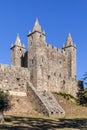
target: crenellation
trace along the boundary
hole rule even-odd
[[[1,83],[0,88],[6,90],[11,90],[15,91],[16,88],[16,91],[24,91],[25,93],[26,87],[26,83],[29,79],[30,81],[30,75],[28,74],[30,74],[28,69],[22,67],[18,67],[5,65],[0,65],[0,73],[1,71],[0,76],[0,81]]]
[[[58,53],[56,52],[61,53],[67,54],[67,52],[65,52],[65,51],[58,48],[50,44],[46,44],[47,50],[48,48],[50,52],[51,51]]]
[[[83,89],[83,85],[82,82],[77,80],[76,77],[76,47],[73,43],[70,33],[69,33],[65,44],[62,49],[60,49],[46,42],[46,36],[44,31],[43,33],[39,23],[37,19],[36,21],[33,30],[33,31],[28,34],[28,50],[27,52],[23,43],[22,44],[19,36],[18,34],[15,43],[11,47],[11,66],[1,64],[0,67],[0,89],[4,90],[5,91],[9,91],[11,95],[23,96],[27,96],[33,99],[32,103],[35,102],[36,107],[40,107],[39,110],[43,113],[50,115],[53,109],[55,115],[56,114],[54,108],[56,108],[54,105],[56,101],[52,98],[51,92],[63,92],[71,94],[76,97],[79,92],[80,89]],[[53,102],[49,102],[48,97],[51,97]],[[60,106],[57,106],[57,110],[61,110],[58,107]],[[29,85],[27,89],[27,84],[29,84]],[[42,95],[45,94],[45,96]],[[31,94],[29,95],[26,94]]]

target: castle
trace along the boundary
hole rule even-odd
[[[33,29],[31,33],[30,31],[27,37],[28,37],[28,51],[26,51],[24,44],[22,44],[19,36],[18,34],[15,42],[11,47],[11,61],[12,65],[11,66],[5,65],[0,65],[0,88],[1,88],[6,91],[8,90],[12,95],[26,96],[26,92],[33,101],[37,98],[38,95],[38,100],[40,102],[39,107],[42,105],[40,104],[46,104],[42,107],[45,109],[45,107],[48,107],[46,103],[50,102],[46,98],[46,96],[51,98],[52,99],[53,99],[53,102],[56,102],[52,95],[51,96],[51,92],[63,92],[68,93],[76,97],[79,91],[82,86],[82,82],[77,80],[76,79],[76,46],[75,46],[69,32],[65,45],[63,45],[62,49],[57,48],[47,43],[46,42],[46,35],[44,31],[42,31],[41,27],[38,21],[38,19],[37,18]],[[51,110],[52,104],[52,100],[48,108],[46,108],[46,112],[49,109],[51,112],[52,115],[54,108]],[[42,95],[46,95],[44,99]],[[43,111],[42,108],[41,109],[40,107],[40,111]],[[38,105],[37,101],[35,104]],[[62,109],[61,107],[61,111],[64,112]],[[32,95],[34,96],[32,98],[31,94]],[[57,109],[57,105],[55,105],[56,107]]]

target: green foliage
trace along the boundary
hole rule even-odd
[[[75,97],[74,97],[70,94],[60,92],[58,93],[56,92],[57,95],[59,95],[68,100],[71,99],[75,99]]]
[[[11,106],[9,96],[8,94],[2,91],[0,91],[0,111],[4,111],[8,110]]]
[[[83,76],[82,81],[83,79],[84,86],[87,86],[87,71]]]
[[[83,79],[82,79],[84,84],[84,90],[79,91],[78,99],[77,102],[78,104],[87,106],[87,88],[85,88],[85,87],[87,84],[87,72],[83,75]]]
[[[83,92],[83,96],[87,99],[87,88],[85,88]]]
[[[81,90],[80,96],[77,101],[78,104],[82,105],[87,106],[87,88],[85,88],[82,92]]]

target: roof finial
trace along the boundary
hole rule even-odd
[[[36,19],[35,24],[33,30],[33,31],[37,31],[41,32],[41,27],[37,18]]]
[[[15,45],[21,45],[21,41],[19,35],[20,34],[17,34],[16,41],[15,40]]]
[[[69,32],[66,42],[66,46],[68,46],[73,45],[73,41],[70,33]]]
[[[11,48],[14,46],[12,42],[11,44]]]
[[[25,48],[24,42],[22,46]]]

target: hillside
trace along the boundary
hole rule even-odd
[[[8,115],[12,115],[10,116],[5,116],[5,122],[2,124],[0,124],[0,130],[14,130],[12,129],[20,130],[18,129],[25,130],[87,130],[87,107],[83,107],[76,104],[74,100],[68,100],[63,98],[63,97],[56,94],[54,94],[54,95],[57,100],[61,105],[64,109],[66,113],[65,117],[61,119],[62,118],[57,118],[55,119],[51,117],[45,117],[35,111],[32,105],[32,104],[27,97],[11,97],[11,101],[13,105],[11,109],[7,112],[4,114]]]
[[[5,111],[5,115],[13,115],[26,116],[32,115],[35,114],[33,115],[37,114],[37,113],[34,109],[32,104],[26,96],[22,97],[18,96],[11,96],[10,100],[11,98],[11,106],[12,104],[10,111],[9,109],[6,113]],[[40,113],[38,113],[38,114],[39,114]]]
[[[66,115],[65,114],[65,118],[87,118],[87,107],[79,105],[78,105],[74,99],[70,99],[68,100],[61,96],[56,94],[54,94],[55,97],[65,111]]]
[[[27,97],[15,97],[11,96],[11,102],[12,106],[10,110],[4,113],[7,115],[13,115],[28,116],[38,116],[41,114],[37,112],[36,112],[32,104]],[[87,118],[87,107],[83,107],[83,106],[77,104],[74,100],[75,99],[71,100],[73,99],[68,100],[59,95],[55,94],[54,95],[56,99],[65,111],[66,115],[65,113],[65,118]]]

